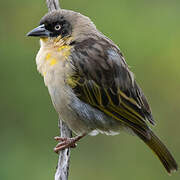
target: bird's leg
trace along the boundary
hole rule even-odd
[[[70,138],[62,137],[55,137],[53,138],[57,141],[60,141],[60,143],[58,143],[54,149],[54,152],[58,153],[60,151],[66,148],[75,148],[76,146],[76,142],[78,141],[86,135],[86,133],[84,133],[84,134]]]

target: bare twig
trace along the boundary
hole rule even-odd
[[[59,155],[58,165],[57,168],[55,176],[55,180],[68,180],[69,169],[70,157],[70,148],[66,148],[66,149],[61,151]],[[59,119],[59,124],[61,137],[71,137],[72,135],[71,131],[69,129],[65,123]]]
[[[70,155],[70,150],[69,148],[65,148],[67,149],[61,151],[59,154],[59,158],[57,168],[55,175],[55,180],[68,180],[69,169]],[[72,137],[72,133],[71,131],[63,121],[59,118],[59,125],[60,133],[61,137]],[[59,0],[46,0],[47,5],[48,9],[49,12],[55,10],[60,9]]]
[[[49,12],[55,10],[60,9],[59,0],[46,0],[47,5],[48,9]]]

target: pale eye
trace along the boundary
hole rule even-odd
[[[62,27],[58,24],[53,28],[57,31],[59,31],[61,28]]]

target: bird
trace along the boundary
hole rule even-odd
[[[43,76],[45,85],[48,89],[54,107],[59,116],[76,135],[71,138],[54,137],[59,142],[54,149],[56,153],[66,148],[75,147],[77,142],[86,135],[96,136],[99,132],[107,135],[118,135],[121,131],[125,131],[140,138],[157,156],[169,174],[177,170],[178,166],[174,158],[167,148],[155,134],[151,129],[150,124],[155,125],[151,110],[148,101],[140,87],[136,81],[132,72],[118,46],[110,39],[98,30],[90,18],[80,13],[69,10],[62,9],[54,10],[44,15],[40,21],[39,26],[30,31],[26,36],[34,36],[40,38],[40,48],[36,57],[37,70]]]

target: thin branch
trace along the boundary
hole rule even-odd
[[[68,180],[69,171],[70,159],[70,148],[66,148],[66,149],[61,151],[59,155],[58,165],[57,168],[55,176],[55,180]],[[72,133],[71,132],[65,123],[59,119],[59,125],[60,129],[61,137],[72,137]]]
[[[46,0],[46,2],[48,9],[49,13],[51,11],[60,9],[59,0]]]
[[[69,169],[70,161],[70,148],[66,148],[66,149],[61,151],[59,154],[59,158],[57,167],[55,175],[55,180],[68,180]],[[59,125],[60,133],[61,137],[72,137],[72,133],[71,131],[65,123],[59,118]],[[59,0],[46,0],[47,5],[49,13],[51,11],[60,9]]]

